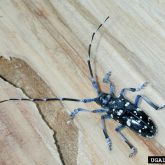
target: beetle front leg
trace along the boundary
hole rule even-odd
[[[145,86],[146,88],[146,86],[148,83],[149,82],[145,82],[139,86],[135,88],[123,88],[120,93],[120,96],[126,97],[125,96],[126,91],[136,92],[142,90]]]
[[[141,100],[143,99],[145,101],[152,107],[156,110],[159,110],[165,108],[165,105],[160,106],[154,103],[148,98],[146,96],[138,95],[137,95],[135,99],[135,106],[138,107]]]
[[[106,73],[103,79],[103,83],[110,84],[110,95],[114,93],[115,91],[115,87],[114,86],[110,81],[111,71],[107,72],[109,73]]]
[[[98,83],[96,79],[94,78],[92,78],[92,85],[93,87],[96,91],[99,96],[100,91]]]
[[[81,108],[78,108],[76,109],[72,112],[70,114],[70,120],[67,122],[70,123],[72,121],[79,112],[84,112],[97,113],[104,113],[108,111],[106,109],[102,109],[90,110],[85,109]]]
[[[121,130],[125,128],[125,126],[121,125],[120,125],[115,129],[117,133],[119,133],[122,139],[129,147],[132,151],[131,152],[129,155],[129,157],[132,157],[136,155],[137,154],[137,150],[136,147],[133,146],[121,131]]]
[[[111,118],[110,115],[105,114],[107,115],[102,115],[101,118],[101,124],[105,138],[107,143],[110,150],[112,150],[112,142],[107,132],[106,124],[105,121],[106,119],[110,119]]]

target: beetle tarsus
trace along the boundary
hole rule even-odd
[[[72,113],[71,111],[70,118],[72,120],[73,120],[78,112],[79,112],[79,109],[75,109]]]
[[[71,124],[71,123],[74,119],[76,115],[79,111],[80,110],[76,109],[74,111],[70,113],[70,118],[67,122],[67,124]]]
[[[112,142],[110,138],[107,138],[106,141],[108,145],[109,150],[112,150]]]
[[[134,157],[137,153],[137,148],[136,147],[132,147],[131,149],[131,153],[129,154],[129,158],[130,158]]]
[[[163,105],[159,107],[158,110],[165,108],[165,105]]]
[[[105,83],[109,84],[110,83],[110,79],[109,81],[111,75],[111,71],[107,72],[109,73],[106,73],[103,79],[103,83]]]
[[[148,82],[144,82],[143,84],[136,88],[136,91],[139,91],[145,88],[148,84]]]

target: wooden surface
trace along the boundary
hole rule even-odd
[[[0,59],[0,74],[3,78],[0,82],[0,97],[2,101],[4,98],[19,97],[23,96],[32,97],[46,97],[51,96],[80,98],[97,96],[92,88],[86,61],[88,45],[92,34],[100,23],[109,15],[110,19],[102,30],[97,34],[92,51],[93,65],[103,91],[108,91],[108,86],[102,83],[102,78],[107,71],[112,70],[112,75],[111,80],[116,86],[116,94],[124,87],[135,87],[145,81],[151,82],[149,86],[141,92],[146,95],[159,105],[165,103],[165,72],[164,68],[165,62],[165,2],[161,0],[132,1],[126,0],[79,1],[37,0],[6,0],[0,2],[0,54],[3,58]],[[114,130],[117,125],[115,121],[107,121],[107,127],[113,143],[113,150],[109,152],[100,125],[100,115],[84,113],[79,115],[71,125],[66,124],[69,112],[78,107],[83,107],[89,109],[93,109],[99,107],[95,104],[66,103],[43,103],[36,106],[34,103],[26,103],[12,102],[0,104],[0,164],[10,165],[11,164],[41,164],[90,165],[111,164],[116,165],[125,164],[136,165],[147,164],[148,155],[165,155],[165,115],[164,111],[155,111],[145,103],[141,105],[156,123],[158,127],[158,133],[156,137],[152,139],[145,139],[139,136],[127,129],[123,131],[128,138],[138,149],[138,153],[136,157],[132,159],[128,158],[129,150]],[[127,95],[133,101],[137,93]]]

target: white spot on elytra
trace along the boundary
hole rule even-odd
[[[116,109],[113,109],[113,113],[115,110]]]
[[[142,119],[142,116],[140,116],[140,119]]]
[[[142,121],[138,120],[137,123],[140,123]]]
[[[124,105],[127,107],[130,103],[128,102]]]
[[[140,133],[141,133],[141,130],[137,131]]]
[[[123,113],[123,110],[119,110],[117,113],[118,117],[119,116]]]
[[[131,126],[131,120],[129,119],[128,118],[127,122],[126,122],[129,127]]]
[[[147,129],[147,126],[144,126],[145,129]]]
[[[113,118],[113,114],[111,114],[112,119]]]
[[[141,109],[139,108],[135,109],[138,111],[141,111]]]

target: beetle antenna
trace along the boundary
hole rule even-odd
[[[93,83],[94,88],[96,88],[97,92],[99,92],[98,89],[98,84],[95,79],[93,73],[91,65],[91,49],[92,45],[95,35],[98,31],[110,17],[108,16],[104,21],[104,22],[99,25],[95,32],[93,32],[90,43],[88,49],[88,60],[87,61],[90,74],[92,81],[92,85]]]
[[[8,99],[0,101],[0,103],[2,103],[10,101],[25,101],[40,102],[55,101],[66,101],[81,102],[86,103],[95,101],[97,99],[95,98],[88,98],[82,99],[68,98],[31,98],[33,99],[29,98],[11,98],[9,99]]]
[[[95,35],[98,31],[110,17],[108,16],[104,21],[103,23],[99,25],[95,32],[92,34],[91,41],[88,48],[88,57],[89,57],[88,61],[88,65],[90,73],[92,80],[94,78],[92,69],[91,64],[91,49],[92,45]]]

